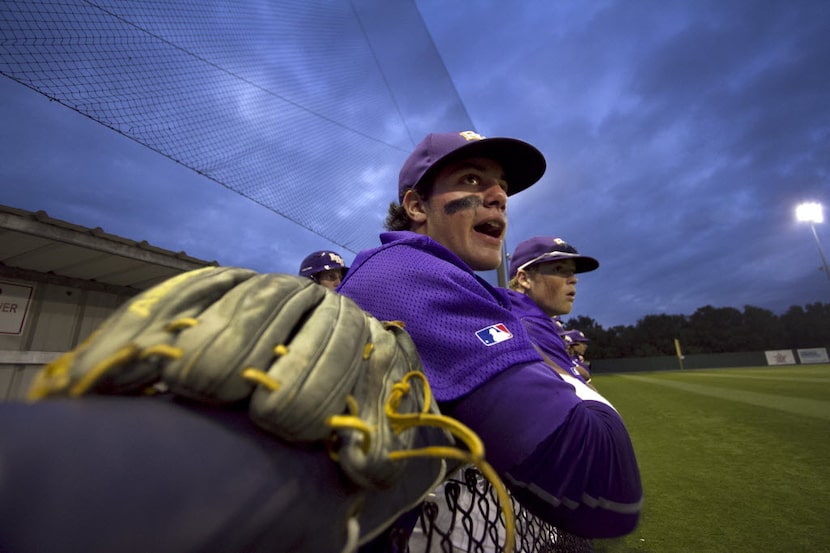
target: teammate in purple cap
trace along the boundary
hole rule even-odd
[[[495,269],[500,263],[506,223],[507,197],[539,181],[547,167],[543,155],[530,144],[510,138],[485,138],[473,132],[430,134],[418,145],[400,170],[398,203],[391,204],[379,247],[359,253],[338,290],[381,320],[401,320],[417,345],[426,373],[442,411],[471,427],[483,440],[489,461],[503,477],[516,498],[535,514],[571,533],[590,538],[616,537],[631,532],[638,522],[642,499],[640,475],[630,437],[618,413],[605,398],[566,371],[554,372],[538,353],[513,306],[507,291],[493,287],[473,271]]]
[[[599,262],[591,257],[580,255],[576,249],[561,238],[537,236],[521,242],[510,257],[509,284],[512,308],[522,321],[531,339],[548,361],[587,383],[590,379],[590,374],[579,366],[568,352],[563,336],[564,329],[557,317],[570,313],[576,296],[577,274],[592,271],[599,267]]]
[[[342,257],[336,252],[325,250],[313,252],[304,258],[300,266],[299,275],[309,278],[327,288],[334,290],[339,286],[348,269]]]
[[[568,353],[571,357],[577,370],[580,374],[587,382],[591,382],[590,362],[584,357],[587,350],[589,340],[582,331],[574,329],[565,332],[562,336],[566,346]]]

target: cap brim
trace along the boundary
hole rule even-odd
[[[546,168],[545,158],[539,150],[530,144],[517,139],[507,138],[485,138],[485,139],[473,141],[453,151],[434,162],[428,171],[418,181],[416,188],[423,182],[430,180],[444,167],[451,162],[461,159],[475,157],[481,157],[495,160],[503,167],[508,184],[508,196],[518,193],[535,183],[544,175]]]
[[[589,272],[595,270],[599,267],[599,261],[591,257],[585,256],[580,256],[574,258],[576,269],[576,273],[580,273]]]
[[[565,252],[551,252],[534,260],[528,264],[519,265],[515,268],[515,272],[511,267],[511,278],[516,275],[519,269],[523,269],[540,264],[564,260],[573,260],[575,264],[575,273],[583,273],[595,270],[599,267],[599,261],[594,258],[577,254],[572,254]]]

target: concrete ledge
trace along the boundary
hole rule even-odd
[[[0,365],[18,365],[22,364],[27,365],[40,365],[48,363],[60,356],[64,352],[31,351],[0,350]]]

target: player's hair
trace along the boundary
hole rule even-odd
[[[511,278],[508,282],[508,287],[512,290],[520,292],[524,293],[524,291],[518,280],[518,271],[517,275]],[[532,265],[532,266],[522,269],[525,273],[532,274],[536,272],[537,267]]]
[[[388,209],[388,213],[384,223],[385,230],[392,231],[411,230],[411,220],[403,206],[395,202],[391,202]]]
[[[412,226],[412,222],[405,209],[401,203],[390,202],[387,215],[384,224],[385,229],[389,231],[396,231],[411,230]],[[415,190],[419,195],[422,200],[428,200],[432,187],[432,183],[429,183],[425,190]]]
[[[519,285],[519,274],[517,271],[516,275],[507,282],[507,287],[518,292],[524,293],[524,289],[520,283]],[[539,265],[531,265],[530,267],[526,267],[522,270],[530,276],[534,275],[539,272]]]

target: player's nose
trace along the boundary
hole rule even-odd
[[[485,206],[498,208],[501,211],[505,211],[507,203],[507,195],[502,179],[492,179],[488,184],[484,191],[484,202]]]

